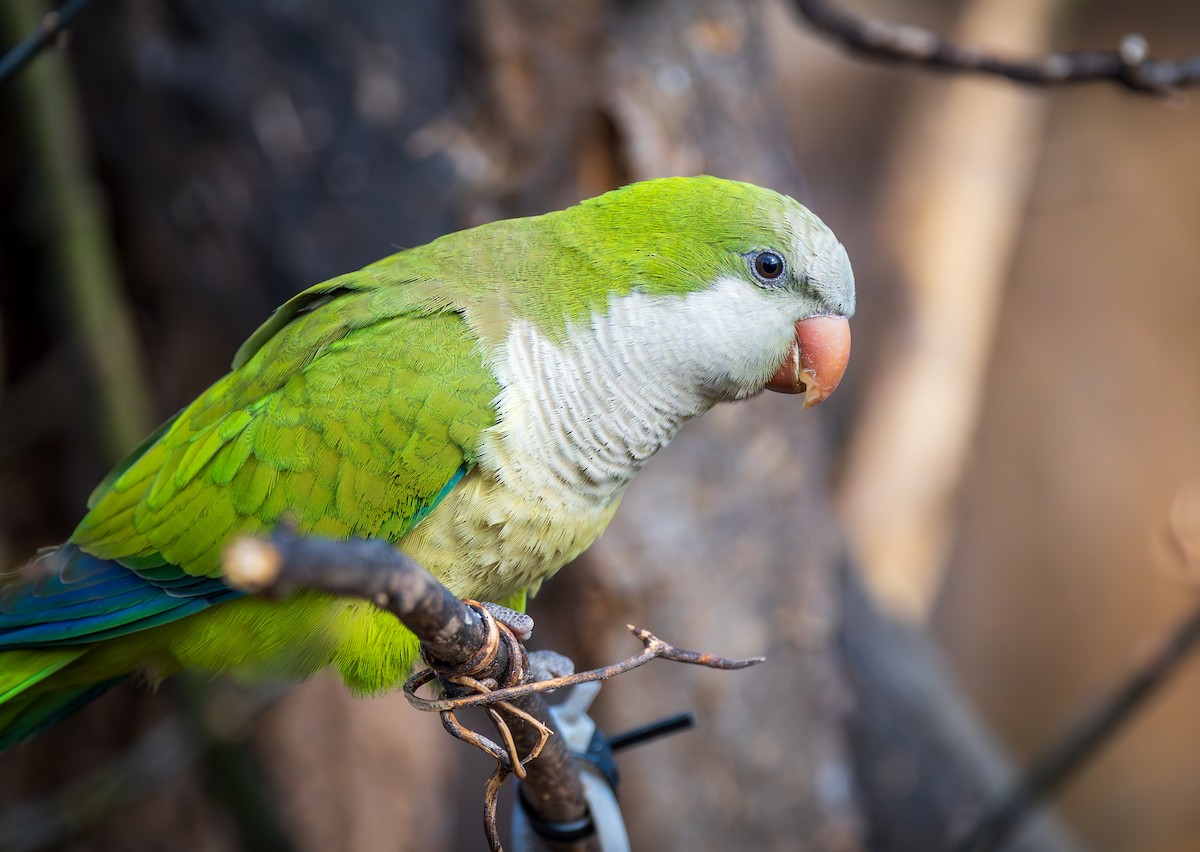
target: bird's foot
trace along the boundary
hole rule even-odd
[[[574,661],[564,655],[551,650],[541,650],[528,653],[528,671],[533,682],[568,676],[575,673]],[[498,622],[506,626],[520,643],[524,643],[530,639],[534,625],[533,619],[527,614],[490,602],[484,602],[480,605]]]
[[[575,664],[571,659],[562,654],[552,650],[539,650],[528,653],[530,677],[535,681],[540,681],[569,676],[575,673]]]
[[[497,622],[505,625],[521,643],[526,642],[530,639],[534,625],[534,620],[527,614],[490,602],[484,602],[480,604]]]

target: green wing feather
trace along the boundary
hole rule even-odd
[[[366,536],[398,540],[473,463],[481,432],[494,422],[492,402],[498,390],[462,317],[453,311],[430,312],[413,301],[404,286],[384,285],[366,270],[316,286],[285,304],[240,350],[233,371],[217,382],[119,467],[94,495],[91,508],[70,539],[92,554],[147,572],[168,564],[194,576],[218,574],[220,550],[231,534],[267,530],[288,515],[304,532],[335,537]]]
[[[284,304],[241,348],[230,372],[150,436],[95,489],[87,514],[71,536],[70,545],[102,561],[74,559],[86,571],[12,586],[0,602],[0,699],[0,749],[46,727],[117,678],[147,665],[157,677],[190,666],[301,678],[333,661],[351,687],[368,693],[389,687],[405,674],[416,652],[415,638],[368,605],[304,593],[282,602],[222,597],[219,576],[221,549],[233,535],[266,531],[288,516],[306,533],[337,537],[360,536],[400,540],[473,467],[483,431],[494,423],[493,401],[499,391],[474,334],[451,299],[430,300],[430,280],[420,256],[403,253],[364,270],[315,286]],[[100,591],[116,585],[149,614],[123,610]],[[143,589],[103,566],[116,561],[146,581]],[[158,593],[192,606],[155,604]],[[204,600],[226,600],[206,609]]]

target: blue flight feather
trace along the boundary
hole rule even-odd
[[[0,591],[0,649],[60,646],[94,642],[166,623],[241,595],[218,577],[189,576],[176,566],[160,564],[150,569],[150,576],[135,571],[118,561],[100,559],[73,545],[67,545],[41,556],[25,570],[36,577],[35,582],[20,583]],[[139,558],[139,564],[155,565],[154,557]]]

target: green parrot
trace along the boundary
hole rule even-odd
[[[832,393],[846,366],[855,296],[852,271],[844,247],[816,216],[789,197],[745,183],[696,176],[643,181],[546,215],[497,222],[455,233],[314,286],[286,302],[240,347],[229,372],[145,440],[99,484],[69,542],[40,556],[0,592],[0,750],[38,733],[123,678],[139,673],[155,681],[187,668],[296,681],[332,665],[354,693],[370,695],[394,688],[411,672],[418,642],[393,617],[366,603],[308,591],[277,602],[241,594],[221,577],[221,550],[235,536],[267,532],[289,517],[303,534],[382,538],[402,548],[460,596],[524,608],[526,594],[587,548],[604,531],[631,479],[685,422],[720,402],[747,399],[767,389],[804,394],[805,408]]]

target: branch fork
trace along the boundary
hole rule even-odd
[[[561,740],[552,737],[549,709],[539,695],[562,688],[614,677],[658,658],[723,670],[742,669],[762,662],[764,658],[732,659],[676,647],[642,628],[626,625],[643,649],[618,663],[570,675],[531,682],[528,655],[523,643],[531,636],[533,621],[528,616],[493,604],[460,600],[419,564],[383,541],[358,539],[345,541],[302,537],[283,526],[269,539],[247,538],[234,542],[225,553],[225,576],[233,586],[250,592],[280,597],[302,588],[361,598],[393,614],[421,639],[421,655],[427,667],[410,677],[402,688],[407,699],[417,710],[439,713],[444,730],[497,761],[484,793],[484,822],[490,850],[502,852],[496,821],[498,793],[510,773],[525,782],[523,798],[542,824],[557,826],[582,826],[573,849],[596,849],[587,803],[573,755]],[[454,715],[459,709],[484,706],[497,729],[501,743],[465,727]],[[436,680],[440,683],[446,697],[422,698],[419,691]]]

